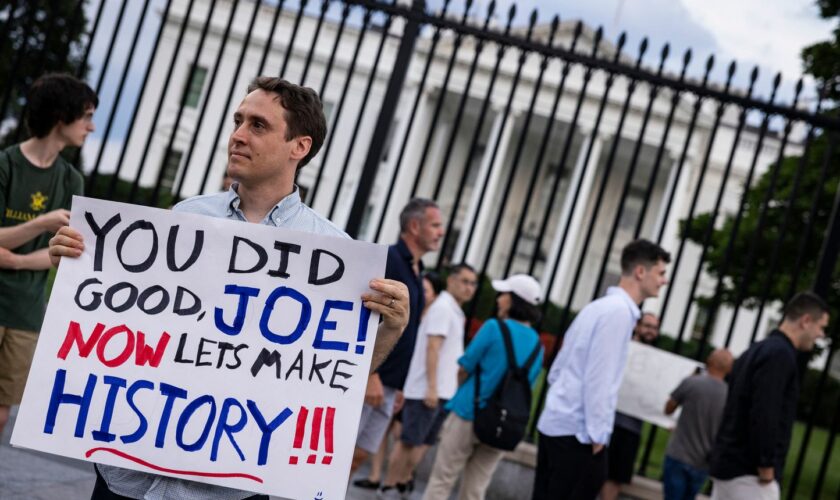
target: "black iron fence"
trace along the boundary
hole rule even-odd
[[[674,58],[667,44],[651,57],[647,41],[628,49],[624,34],[613,43],[587,25],[496,10],[495,1],[480,9],[446,0],[432,13],[419,0],[407,5],[371,0],[278,0],[272,3],[249,0],[72,0],[56,2],[9,2],[0,8],[0,115],[7,144],[26,136],[20,124],[26,87],[44,71],[70,71],[88,78],[102,99],[96,115],[97,133],[74,159],[86,174],[88,195],[165,207],[184,197],[217,189],[226,166],[227,123],[250,78],[262,74],[277,75],[319,89],[332,130],[323,149],[297,180],[308,202],[358,238],[388,243],[396,238],[396,213],[412,195],[437,199],[448,221],[443,248],[427,262],[438,267],[465,259],[490,278],[524,271],[540,279],[546,291],[542,323],[551,362],[574,312],[617,280],[617,254],[625,243],[638,237],[652,238],[672,250],[671,284],[659,300],[644,305],[663,321],[661,346],[700,360],[714,344],[740,350],[765,334],[778,318],[778,305],[800,288],[814,288],[840,312],[836,268],[840,236],[840,154],[837,150],[840,122],[830,104],[796,83],[789,102],[778,102],[783,83],[778,75],[769,82],[754,68],[742,79],[734,62],[727,67],[723,83],[712,81],[716,60],[694,62],[690,50]],[[783,486],[788,499],[840,495],[840,454],[834,446],[840,420],[840,363],[834,363],[835,344],[829,344],[805,375],[800,413]],[[640,474],[655,475],[664,433],[651,428],[640,456]],[[492,293],[485,279],[477,297],[467,308],[471,320],[492,314]]]

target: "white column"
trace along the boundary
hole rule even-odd
[[[470,247],[470,251],[466,261],[475,264],[473,259],[476,246],[480,246],[479,242],[483,232],[480,226],[489,205],[490,195],[493,191],[499,175],[498,163],[501,155],[497,154],[495,162],[491,163],[492,152],[499,143],[499,153],[504,154],[506,137],[509,141],[512,127],[513,117],[510,117],[503,130],[502,126],[505,118],[501,109],[493,107],[492,112],[495,116],[489,137],[490,141],[486,145],[477,177],[471,191],[471,197],[466,215],[461,230],[454,254],[453,262],[464,261],[467,244],[467,239],[474,221],[478,220]],[[484,202],[482,206],[482,214],[478,214],[478,205],[482,195],[480,187],[487,181],[487,188]]]
[[[593,135],[591,131],[586,133],[586,135],[577,158],[572,182],[565,200],[559,224],[563,225],[568,216],[569,212],[573,210],[569,225],[568,235],[553,286],[551,299],[558,302],[564,298],[560,294],[567,289],[566,284],[579,239],[584,215],[588,207],[604,140],[600,135]],[[556,256],[565,227],[558,227],[552,249],[551,256]],[[581,179],[580,192],[575,207],[571,206],[573,194],[577,179]],[[592,151],[588,162],[584,163],[586,159],[585,152],[592,142]]]
[[[676,187],[676,175],[680,161],[675,159],[670,169],[665,190],[661,199],[655,223],[650,234],[650,239],[655,239],[660,228],[664,221],[667,202]],[[688,175],[683,175],[680,184],[680,188],[684,190]],[[667,226],[664,234],[667,233]]]
[[[415,177],[422,148],[431,118],[429,96],[428,90],[421,90],[423,94],[418,103],[417,113],[409,136],[406,140],[405,150],[393,190],[388,193],[387,186],[383,186],[382,199],[377,208],[377,212],[381,212],[386,197],[390,198],[388,211],[381,215],[386,218],[378,242],[385,243],[391,243],[396,240],[399,233],[399,224],[398,215],[404,206],[409,200],[411,187]],[[394,137],[389,154],[387,181],[389,183],[394,170],[399,167],[396,163],[408,123],[408,115],[400,123],[398,135]],[[416,98],[416,94],[413,94],[411,104]],[[374,219],[378,225],[379,216]],[[371,236],[375,234],[374,227]]]

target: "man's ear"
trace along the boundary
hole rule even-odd
[[[291,159],[294,160],[299,161],[306,157],[311,149],[312,143],[312,138],[308,136],[300,136],[293,139],[294,143],[291,152]]]
[[[640,281],[645,277],[647,270],[648,270],[646,266],[642,264],[637,264],[634,269],[633,274],[636,279]]]

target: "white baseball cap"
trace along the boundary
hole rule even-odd
[[[530,276],[525,274],[515,274],[504,280],[492,280],[492,287],[499,292],[510,292],[515,294],[532,305],[536,305],[540,303],[541,291],[540,285],[537,280]]]

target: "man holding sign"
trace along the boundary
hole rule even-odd
[[[258,77],[248,88],[248,93],[234,114],[234,128],[228,143],[229,174],[238,181],[228,192],[191,198],[174,206],[175,211],[256,223],[322,235],[348,237],[343,232],[302,203],[294,182],[297,171],[316,155],[326,136],[326,122],[318,96],[313,90],[295,85],[278,78]],[[190,498],[238,500],[252,496],[249,492],[108,466],[98,465],[97,470],[100,475],[93,498]],[[383,320],[379,325],[371,361],[371,370],[375,369],[388,354],[404,328],[408,317],[408,295],[405,285],[392,280],[374,279],[370,283],[371,290],[361,296],[364,307],[381,315]],[[81,233],[66,226],[50,242],[50,256],[55,266],[62,257],[80,257],[84,248]],[[300,252],[292,244],[279,249],[275,244],[275,250],[281,250],[281,269],[271,276],[283,277],[290,253]],[[298,429],[306,420],[306,413],[301,412],[298,419]],[[320,408],[316,408],[315,417],[320,424]],[[326,320],[326,308],[321,324],[335,323]],[[239,290],[241,300],[250,292]],[[223,434],[231,428],[219,427]],[[276,364],[279,379],[279,360]]]

